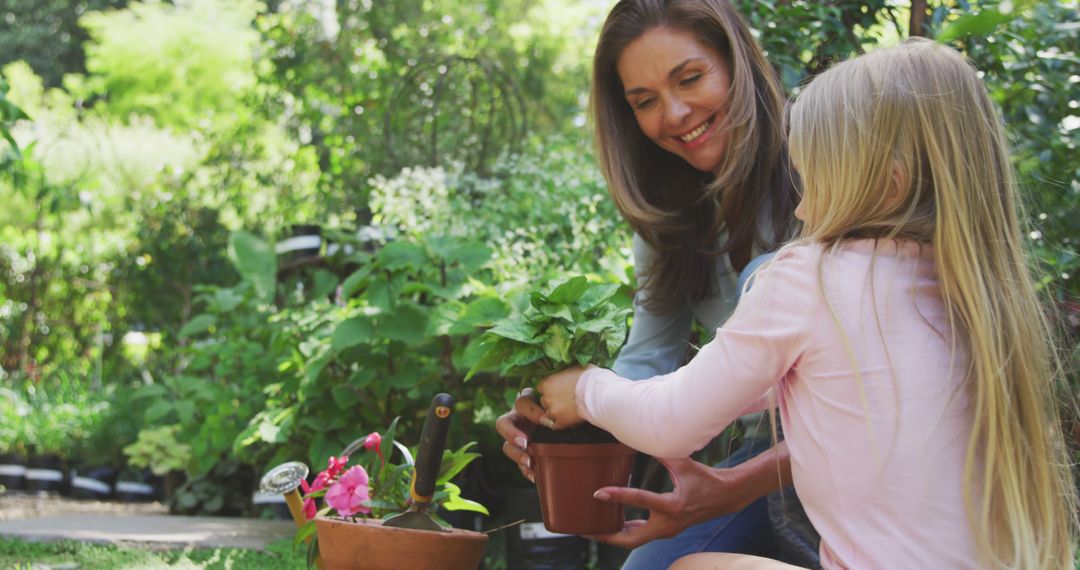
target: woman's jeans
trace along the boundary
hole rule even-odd
[[[623,565],[623,570],[664,570],[681,557],[700,552],[725,552],[769,556],[772,549],[772,531],[768,514],[767,497],[762,497],[741,511],[704,522],[688,528],[673,538],[655,540],[633,550]],[[743,445],[716,467],[729,467],[739,464],[772,447],[771,437],[744,440]]]

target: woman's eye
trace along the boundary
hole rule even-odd
[[[693,84],[700,80],[702,76],[701,74],[695,74],[684,79],[680,81],[680,86],[688,86]]]
[[[656,99],[652,97],[646,99],[640,100],[634,104],[634,110],[642,110],[646,109],[650,107],[654,104]]]

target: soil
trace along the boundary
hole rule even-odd
[[[553,430],[537,425],[531,436],[531,441],[535,443],[549,443],[592,444],[615,443],[616,439],[612,434],[591,424],[585,423],[577,427],[560,430]]]
[[[100,514],[98,515],[145,515],[168,514],[168,506],[160,502],[136,503],[74,499],[64,497],[54,494],[42,494],[13,492],[0,494],[0,521],[55,516]]]

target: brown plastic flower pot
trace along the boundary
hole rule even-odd
[[[620,442],[598,444],[559,444],[531,443],[528,447],[536,480],[545,528],[552,532],[571,534],[605,534],[621,531],[624,521],[624,510],[622,504],[600,501],[593,497],[594,492],[603,486],[628,486],[636,451]]]
[[[489,536],[483,533],[459,529],[450,529],[440,532],[382,526],[382,520],[358,519],[356,523],[338,519],[316,518],[315,522],[320,556],[327,570],[346,570],[350,569],[377,570],[474,570],[481,562]]]

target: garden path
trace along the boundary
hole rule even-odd
[[[154,548],[198,547],[205,548],[231,547],[263,550],[269,543],[292,537],[295,530],[292,522],[238,518],[169,516],[162,505],[153,503],[138,505],[89,501],[78,501],[56,497],[40,497],[28,495],[0,495],[0,536],[30,541],[72,540],[123,545],[137,545]]]

